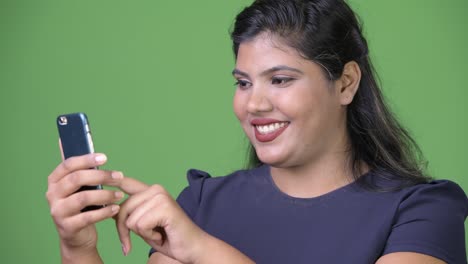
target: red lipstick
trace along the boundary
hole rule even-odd
[[[258,141],[263,142],[268,142],[272,141],[282,134],[283,131],[289,126],[289,122],[268,118],[257,118],[259,119],[255,119],[251,120],[251,125],[252,125],[255,132],[255,136]],[[268,127],[275,124],[280,124],[280,127],[275,127],[277,128],[272,130]]]

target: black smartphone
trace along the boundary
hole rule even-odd
[[[94,153],[94,146],[87,116],[83,113],[74,113],[70,114],[59,115],[56,120],[59,136],[59,142],[63,160],[67,159],[74,156],[79,156],[91,153]],[[95,186],[82,186],[78,191],[102,189],[102,185],[97,185]],[[104,206],[94,205],[86,207],[81,210],[83,212],[98,209]],[[95,170],[99,168],[91,168]]]

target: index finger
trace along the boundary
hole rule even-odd
[[[65,160],[56,167],[53,172],[49,175],[48,179],[49,183],[55,183],[61,180],[64,176],[69,174],[74,171],[83,169],[87,169],[95,167],[102,165],[107,161],[107,157],[101,153],[91,153],[93,154],[82,155],[84,156],[71,157]]]
[[[129,195],[132,195],[141,192],[145,190],[149,187],[148,185],[135,179],[127,177],[124,177],[120,182],[119,186],[118,187],[124,192]]]
[[[127,217],[128,219],[128,215],[122,211],[120,211],[118,215],[114,216],[115,221],[116,219],[116,224],[120,241],[122,245],[122,249],[125,256],[130,252],[132,245],[130,235],[130,229],[125,225]],[[132,195],[143,192],[148,189],[148,185],[132,178],[124,177],[119,183],[117,187],[127,194]],[[127,203],[128,201],[127,199],[122,205]]]

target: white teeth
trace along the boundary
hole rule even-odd
[[[255,127],[260,134],[266,134],[274,132],[279,129],[283,127],[287,124],[286,122],[282,122],[280,123],[274,123],[267,125],[259,125],[255,126]]]

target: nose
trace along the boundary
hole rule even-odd
[[[267,88],[261,87],[252,87],[250,95],[248,100],[247,107],[247,111],[250,113],[268,112],[273,110],[273,105],[269,97],[268,93]]]

